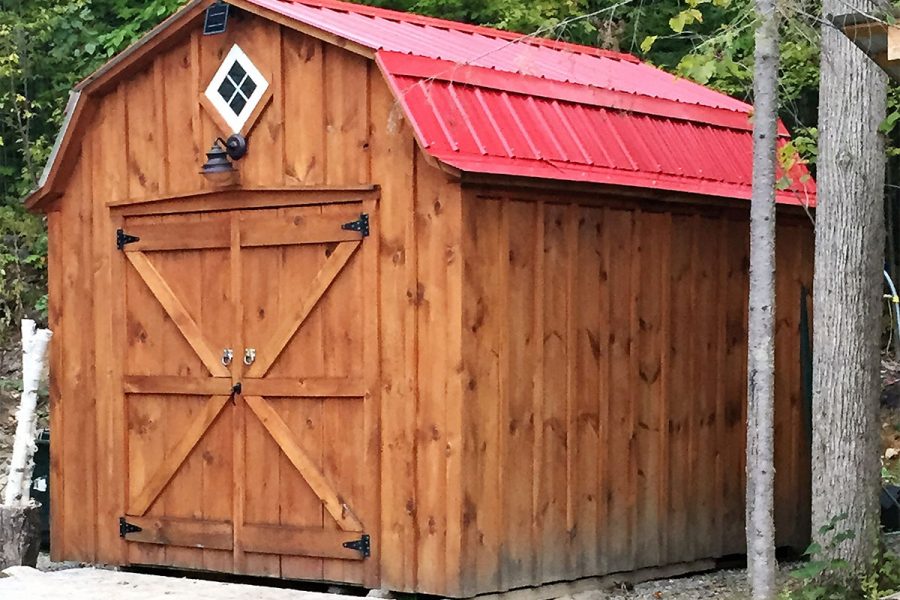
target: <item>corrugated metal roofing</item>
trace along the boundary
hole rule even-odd
[[[412,124],[423,148],[437,159],[462,171],[637,186],[739,198],[750,198],[752,136],[748,104],[653,67],[629,55],[334,0],[248,0],[254,4],[371,49]],[[815,205],[815,187],[803,165],[791,169],[792,187],[778,193],[778,202]],[[787,141],[787,132],[781,127],[782,144]]]

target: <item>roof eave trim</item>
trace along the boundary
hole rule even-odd
[[[212,2],[212,0],[192,0],[183,7],[155,27],[149,32],[112,58],[98,69],[76,84],[73,90],[82,91],[95,81],[104,77],[107,73],[155,40],[161,34],[180,21],[186,14],[199,5]]]

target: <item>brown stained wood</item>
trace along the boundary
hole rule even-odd
[[[129,394],[180,395],[228,395],[231,391],[232,384],[229,378],[210,377],[206,378],[195,378],[175,376],[125,376],[124,381],[124,392]]]
[[[502,551],[500,557],[500,578],[505,588],[532,584],[534,559],[532,504],[532,492],[535,476],[532,465],[535,430],[533,391],[538,366],[537,349],[540,343],[537,333],[537,324],[533,318],[538,291],[536,287],[536,230],[544,224],[539,223],[537,205],[507,200],[504,226],[508,252],[503,264],[507,286],[498,292],[506,309],[501,325],[505,331],[505,351],[500,364],[501,377],[507,382],[504,391],[506,398],[500,418],[501,453],[500,463],[504,478],[500,501],[504,516],[501,527]]]
[[[294,434],[274,409],[263,398],[256,396],[244,396],[246,403],[277,443],[282,450],[320,499],[325,508],[343,531],[363,531],[364,527],[349,507],[304,450]]]
[[[220,550],[231,550],[233,546],[233,530],[230,522],[220,521],[209,521],[190,519],[178,519],[132,516],[126,516],[127,523],[142,528],[140,532],[130,533],[125,536],[126,541],[174,546]]]
[[[98,294],[93,305],[95,361],[94,372],[97,389],[96,419],[97,435],[97,491],[99,520],[112,523],[123,513],[125,485],[123,479],[125,447],[123,443],[123,397],[119,388],[120,363],[115,349],[122,340],[117,335],[121,323],[120,294]],[[100,127],[85,139],[84,166],[93,170],[89,198],[93,213],[92,254],[94,269],[94,289],[112,290],[118,286],[119,280],[115,279],[120,257],[111,255],[115,248],[110,242],[115,236],[115,227],[108,211],[102,202],[96,201],[96,196],[107,198],[124,194],[126,165],[121,152],[125,137],[125,94],[119,91],[106,98],[106,110],[99,114]],[[109,563],[120,561],[123,556],[124,546],[115,531],[100,527],[97,532],[97,559]]]
[[[713,555],[716,537],[714,533],[716,508],[715,465],[717,450],[715,443],[715,422],[717,418],[715,400],[718,372],[718,354],[715,350],[717,330],[715,314],[719,305],[716,284],[720,237],[716,235],[706,237],[705,232],[716,231],[717,221],[703,217],[694,217],[692,224],[695,234],[692,250],[692,262],[694,266],[693,297],[693,324],[689,350],[693,358],[692,385],[690,400],[693,409],[690,458],[693,486],[690,505],[689,519],[695,559]]]
[[[305,297],[294,307],[292,311],[283,317],[282,323],[269,339],[259,347],[256,361],[246,372],[247,378],[258,378],[265,375],[293,336],[321,299],[360,245],[359,241],[354,242],[343,242],[339,244],[310,284]]]
[[[415,446],[416,465],[415,498],[417,588],[446,589],[450,572],[447,553],[449,511],[459,512],[459,518],[464,519],[462,503],[449,499],[448,449],[455,453],[461,452],[461,445],[450,445],[447,417],[453,412],[455,419],[462,420],[462,408],[447,398],[449,323],[445,315],[451,314],[448,307],[448,261],[459,261],[458,256],[449,254],[448,228],[443,225],[448,218],[445,204],[459,199],[458,195],[453,197],[436,172],[425,164],[417,151],[415,161],[417,194],[415,199],[416,287],[411,289],[416,307],[417,354],[415,367],[418,382]]]
[[[505,270],[508,254],[504,240],[503,201],[483,205],[471,204],[466,196],[463,209],[463,272],[465,279],[462,326],[466,334],[463,349],[464,369],[467,379],[461,404],[463,412],[463,461],[471,467],[463,472],[462,493],[470,507],[464,507],[462,538],[464,572],[472,573],[475,589],[496,588],[500,585],[497,560],[500,552],[500,535],[503,525],[500,500],[504,493],[500,471],[500,417],[506,400],[501,389],[500,366],[507,350],[500,345],[504,314],[500,293],[504,290]]]
[[[276,11],[267,9],[243,0],[235,0],[234,5],[253,13],[257,14],[280,24],[285,27],[326,42],[330,45],[345,49],[362,57],[373,58],[374,54],[372,50],[366,46],[354,42],[326,31],[284,16]]]
[[[165,105],[157,105],[154,75],[154,69],[151,68],[135,76],[130,85],[126,86],[127,124],[127,133],[128,195],[132,198],[139,198],[157,195],[164,191],[164,162],[159,158],[165,155],[161,137],[165,131],[158,128],[160,111],[165,110]]]
[[[354,398],[361,398],[366,395],[367,386],[363,378],[339,377],[298,378],[294,379],[286,378],[267,377],[262,379],[245,378],[242,380],[243,392],[249,395],[270,396],[282,398],[295,397]]]
[[[183,213],[208,212],[219,210],[230,210],[309,205],[358,203],[377,194],[377,189],[370,185],[336,186],[305,185],[292,187],[272,186],[244,186],[240,189],[232,190],[205,190],[173,195],[165,195],[142,200],[108,202],[107,207],[117,209],[118,214],[127,215],[151,214],[156,215]]]
[[[606,234],[609,238],[609,257],[608,274],[610,285],[609,342],[609,424],[608,451],[610,467],[606,484],[608,499],[608,515],[606,535],[609,539],[608,569],[625,571],[634,561],[634,532],[632,528],[635,497],[635,476],[633,448],[631,442],[634,431],[633,406],[631,391],[633,383],[633,353],[636,349],[632,342],[633,302],[635,295],[632,278],[634,213],[611,210],[606,213]]]
[[[64,476],[67,480],[62,508],[68,513],[64,520],[67,551],[79,560],[92,561],[96,555],[97,486],[95,469],[87,467],[95,464],[97,454],[96,423],[96,398],[93,373],[93,315],[91,295],[93,285],[90,234],[93,216],[88,191],[92,186],[93,175],[86,164],[82,164],[75,170],[71,188],[67,192],[62,224],[62,255],[71,259],[61,261],[65,303],[61,307],[63,315],[76,315],[75,319],[66,319],[59,337],[53,342],[68,350],[63,355],[63,397],[81,397],[84,401],[78,404],[63,405],[61,425],[66,429],[63,438],[69,442],[62,455]]]
[[[347,184],[364,183],[370,181],[369,128],[369,112],[360,106],[359,99],[368,97],[368,69],[371,62],[337,47],[326,45],[324,51],[324,73],[330,73],[324,79],[325,148],[326,154],[325,172],[326,182],[333,184]]]
[[[362,238],[359,232],[342,229],[344,223],[354,221],[360,217],[360,213],[349,212],[344,215],[314,215],[277,219],[256,219],[251,216],[241,220],[241,239],[243,247],[271,246],[301,244],[320,244],[328,242],[337,242],[358,241]]]
[[[132,498],[129,504],[128,513],[132,515],[143,516],[175,474],[178,469],[218,416],[229,400],[228,396],[213,396],[205,404],[202,410],[189,425],[184,433],[171,448],[166,449],[165,458],[158,466],[141,491]]]
[[[285,178],[288,183],[321,184],[325,179],[325,131],[324,90],[322,86],[324,46],[320,40],[310,36],[285,32],[282,37],[282,60],[284,71],[294,75],[285,78],[284,101],[286,115],[304,115],[304,118],[287,119],[284,124],[285,154]],[[389,175],[383,172],[378,181],[382,181]]]
[[[232,451],[232,501],[230,507],[223,507],[224,511],[230,508],[234,532],[234,547],[231,559],[234,572],[243,573],[248,571],[247,557],[243,544],[243,528],[245,523],[247,456],[247,410],[243,394],[235,396],[235,404],[232,413],[233,422]],[[241,249],[241,241],[240,228],[236,218],[231,218],[231,245],[229,251],[230,273],[228,284],[228,308],[230,309],[231,335],[237,348],[243,347],[246,342],[243,325],[245,300],[243,291],[244,259]],[[234,360],[229,369],[232,381],[239,381],[243,373],[243,367],[240,360]]]
[[[380,338],[379,332],[380,316],[375,290],[379,287],[379,263],[381,252],[379,231],[381,226],[381,220],[378,208],[380,200],[370,199],[364,205],[364,209],[371,215],[370,226],[375,235],[363,250],[361,261],[362,274],[358,279],[356,291],[363,307],[361,314],[355,316],[362,332],[361,352],[363,364],[361,370],[367,389],[362,412],[363,425],[365,432],[365,471],[353,493],[372,498],[369,502],[360,503],[360,511],[371,532],[370,537],[378,549],[377,558],[366,562],[360,570],[363,576],[362,583],[371,588],[381,584],[380,565],[383,556],[381,546],[382,518],[381,485],[381,387],[377,384],[381,381]],[[355,575],[354,569],[350,569],[347,575]]]
[[[228,370],[220,362],[221,356],[204,338],[203,333],[182,303],[146,256],[142,253],[126,253],[127,258],[157,299],[211,374],[216,377],[228,377]]]
[[[51,343],[49,350],[49,366],[50,370],[49,385],[49,419],[56,427],[54,431],[54,443],[50,448],[50,515],[54,526],[51,530],[51,558],[57,562],[66,552],[65,513],[62,509],[65,505],[63,457],[62,451],[66,443],[66,429],[57,425],[63,423],[62,416],[61,394],[64,387],[63,377],[64,369],[62,346],[59,340],[64,338],[64,331],[61,326],[62,306],[64,302],[63,265],[60,254],[63,245],[62,226],[63,213],[53,212],[47,215],[48,241],[48,326],[57,338],[57,343]]]
[[[695,395],[693,383],[693,356],[690,350],[695,322],[674,307],[692,307],[694,301],[693,282],[695,278],[692,249],[694,245],[695,229],[692,218],[686,217],[675,217],[672,224],[671,245],[671,260],[668,271],[671,281],[669,302],[674,308],[671,312],[670,339],[667,349],[671,371],[670,397],[668,426],[669,432],[669,455],[667,461],[669,476],[668,554],[667,562],[679,562],[688,560],[694,556],[692,529],[693,525],[690,519],[691,505],[694,500],[690,492],[695,483],[690,457],[693,430],[691,422]]]
[[[342,547],[344,543],[354,542],[360,540],[360,533],[280,525],[254,525],[244,525],[243,532],[243,543],[246,551],[260,553],[281,555],[287,557],[321,557],[353,561],[360,561],[364,558],[359,551]]]
[[[601,381],[601,374],[598,365],[607,348],[602,336],[606,328],[601,319],[603,300],[601,294],[601,277],[603,254],[601,234],[603,226],[603,215],[601,210],[581,206],[581,214],[577,224],[577,273],[573,276],[572,305],[578,308],[572,314],[574,331],[572,409],[571,417],[573,450],[571,459],[574,533],[572,548],[576,574],[586,575],[596,572],[599,558],[598,506],[599,502],[598,457],[601,453],[599,433],[601,425],[599,412]]]
[[[378,302],[367,307],[378,311],[380,386],[380,457],[381,520],[380,553],[393,559],[380,561],[382,587],[401,591],[415,590],[416,547],[414,515],[415,505],[415,461],[414,445],[417,392],[415,361],[416,357],[416,264],[413,160],[415,143],[407,122],[396,123],[399,111],[387,86],[379,72],[370,69],[372,124],[372,159],[373,179],[381,182],[381,190],[384,200],[379,207]],[[315,41],[316,47],[309,50],[307,64],[316,61],[319,41]]]
[[[544,215],[544,236],[543,257],[545,268],[543,289],[543,388],[542,411],[538,416],[538,422],[543,431],[539,473],[540,481],[539,501],[536,510],[543,569],[539,576],[543,580],[565,578],[568,551],[561,551],[569,545],[566,520],[568,490],[567,423],[568,353],[569,347],[567,313],[569,284],[570,246],[568,240],[569,228],[566,205],[546,204]]]
[[[723,480],[722,499],[723,507],[722,552],[727,555],[743,551],[745,534],[744,487],[746,429],[744,412],[746,404],[747,387],[746,383],[747,337],[748,272],[749,228],[746,222],[728,221],[725,228],[726,242],[724,252],[727,264],[723,289],[725,293],[724,304],[725,335],[723,356],[725,372],[722,418],[724,428],[722,440],[727,440],[723,447]]]
[[[126,253],[147,251],[192,250],[223,248],[228,248],[230,243],[230,223],[228,218],[218,218],[213,220],[181,222],[155,224],[129,223],[126,230],[127,234],[141,238],[137,241],[126,245],[124,249]],[[114,238],[110,237],[105,240],[108,244]]]

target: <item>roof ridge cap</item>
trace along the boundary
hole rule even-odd
[[[546,38],[531,34],[499,29],[494,27],[459,22],[426,15],[389,9],[340,0],[275,0],[287,4],[298,4],[334,10],[340,12],[354,13],[375,18],[381,18],[423,26],[428,26],[440,29],[460,31],[472,34],[477,34],[513,42],[519,42],[539,47],[636,63],[643,62],[637,57],[628,53]]]

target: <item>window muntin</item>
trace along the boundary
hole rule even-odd
[[[205,92],[206,96],[234,133],[241,133],[249,118],[267,90],[269,83],[238,45],[234,45],[226,56]]]

